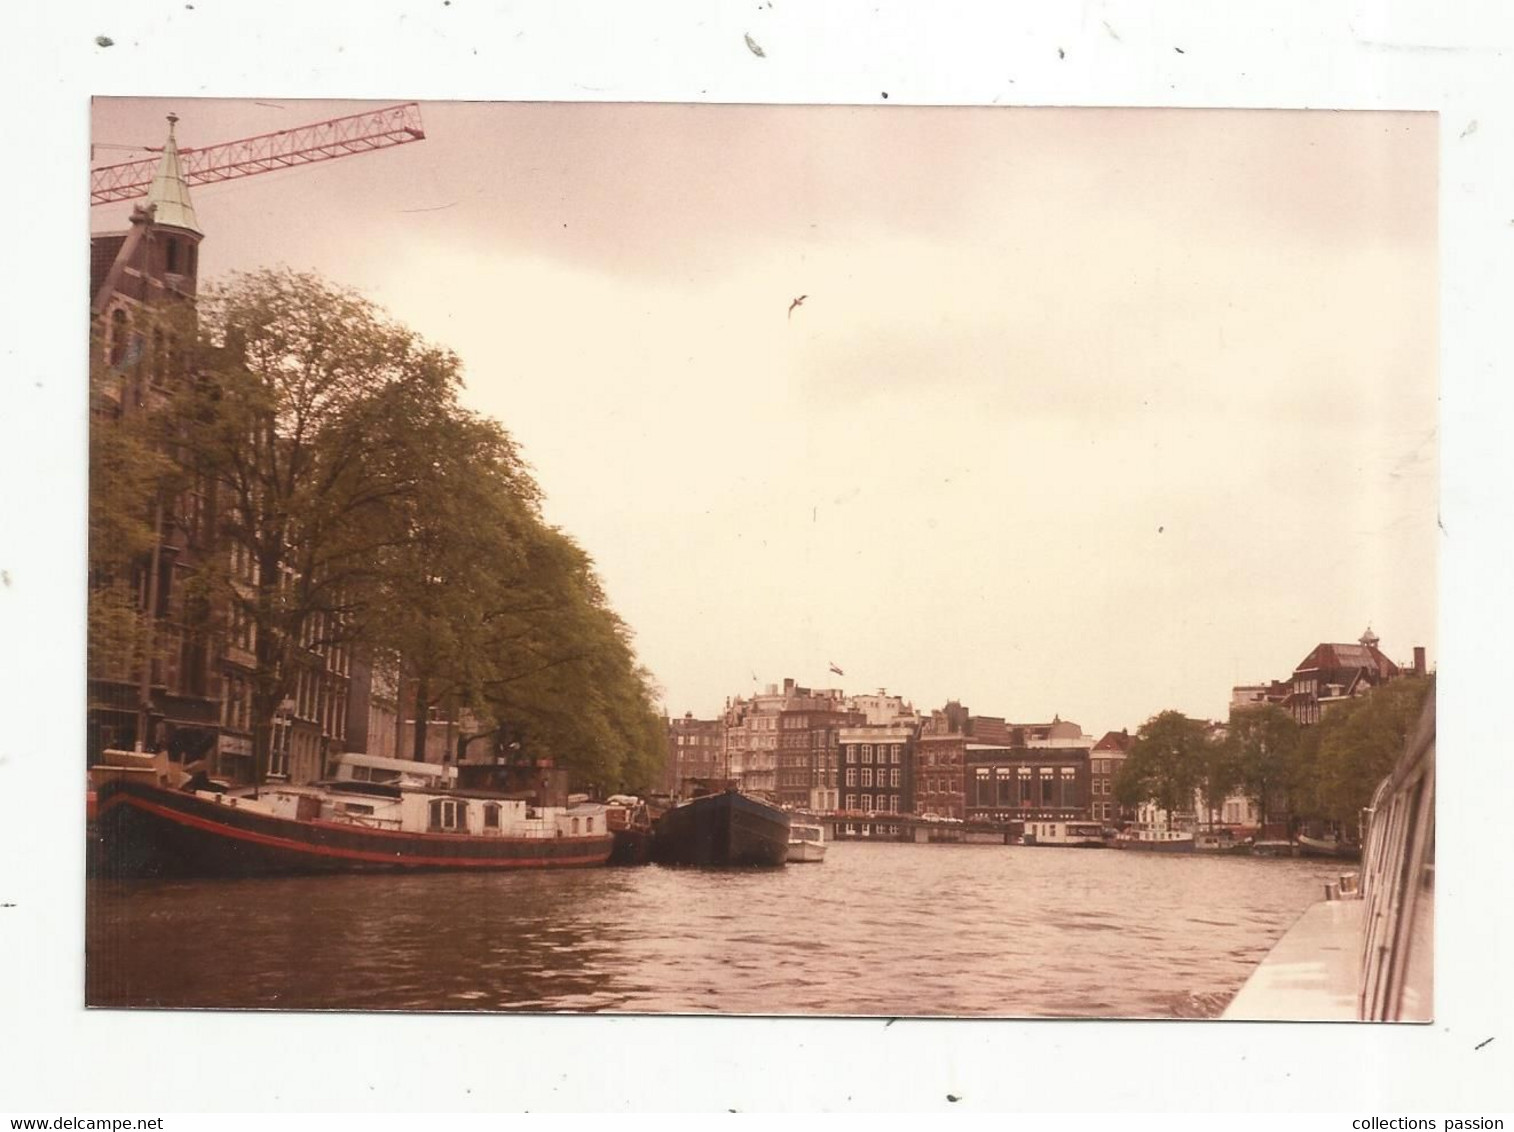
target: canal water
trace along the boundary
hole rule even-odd
[[[927,845],[831,843],[825,862],[767,871],[681,870],[655,867],[470,875],[356,876],[220,881],[90,882],[87,894],[87,1002],[94,1006],[290,1009],[991,1016],[1208,1017],[1218,1014],[1264,954],[1340,870],[1329,862],[976,845]]]

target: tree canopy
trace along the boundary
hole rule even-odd
[[[1299,724],[1281,706],[1270,704],[1259,707],[1249,707],[1232,711],[1229,723],[1226,745],[1235,766],[1237,783],[1243,793],[1256,804],[1262,821],[1286,806],[1298,783],[1297,751],[1301,730]]]
[[[1332,822],[1355,831],[1362,809],[1368,806],[1379,782],[1390,773],[1418,719],[1426,696],[1434,694],[1434,676],[1406,676],[1371,690],[1361,696],[1329,707],[1318,724],[1305,730],[1295,755],[1298,798],[1294,808],[1297,816]]]
[[[1325,820],[1352,830],[1381,780],[1390,772],[1418,718],[1425,696],[1433,693],[1434,677],[1404,677],[1328,707],[1318,724],[1303,728],[1278,704],[1233,711],[1221,740],[1207,724],[1173,711],[1160,713],[1142,726],[1115,781],[1115,796],[1127,807],[1150,801],[1170,814],[1189,810],[1197,793],[1211,812],[1237,790],[1256,803],[1263,821]]]
[[[525,755],[551,755],[587,782],[613,787],[648,780],[664,745],[650,740],[651,690],[623,624],[613,614],[587,555],[541,517],[539,489],[505,428],[460,406],[461,366],[456,356],[419,338],[362,297],[313,276],[280,270],[241,275],[203,295],[193,380],[184,383],[163,437],[216,489],[215,535],[222,553],[210,555],[198,581],[210,600],[253,626],[255,662],[252,703],[255,778],[267,773],[273,719],[316,648],[343,644],[400,666],[414,689],[418,721],[437,703],[468,710]]]
[[[1165,711],[1150,719],[1140,728],[1115,780],[1115,795],[1122,805],[1131,806],[1150,801],[1170,815],[1191,810],[1196,792],[1205,778],[1205,762],[1211,751],[1208,724],[1175,711]]]

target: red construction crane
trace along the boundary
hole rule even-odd
[[[425,139],[418,105],[410,102],[208,147],[179,149],[185,180],[190,185],[213,183],[396,146]],[[154,157],[92,169],[91,202],[93,206],[147,195],[160,159]]]

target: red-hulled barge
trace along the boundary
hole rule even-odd
[[[140,781],[121,780],[104,783],[97,796],[98,873],[108,877],[167,876],[244,876],[314,873],[441,870],[472,871],[605,865],[614,843],[601,807],[538,807],[500,793],[350,782],[232,792],[174,790]]]

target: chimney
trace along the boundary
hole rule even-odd
[[[1422,646],[1416,646],[1413,650],[1413,670],[1415,675],[1422,676],[1426,674],[1426,649]]]

